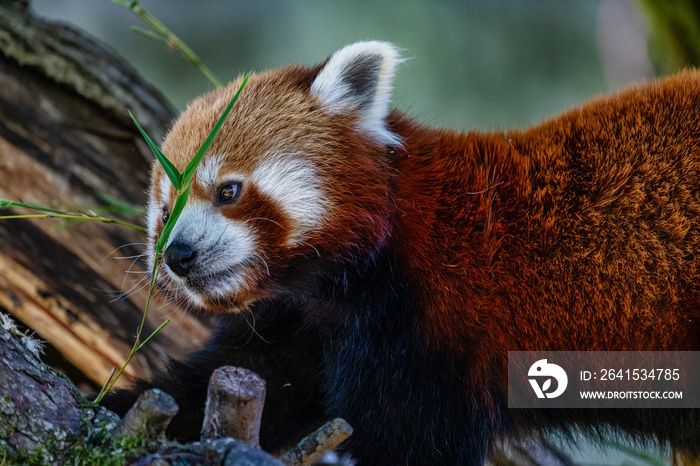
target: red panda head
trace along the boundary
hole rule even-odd
[[[166,245],[161,275],[171,289],[183,291],[191,305],[219,311],[244,309],[256,301],[283,293],[289,275],[307,260],[325,259],[337,262],[377,251],[389,233],[391,213],[389,148],[401,142],[386,124],[393,74],[400,59],[395,46],[380,42],[362,42],[338,50],[324,65],[312,68],[298,66],[252,75],[194,176],[189,200]],[[241,83],[241,78],[225,88],[211,92],[190,104],[174,125],[163,144],[162,151],[181,171],[193,156]],[[174,190],[160,165],[154,165],[148,210],[148,229],[151,248],[174,201]]]

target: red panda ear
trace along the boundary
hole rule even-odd
[[[335,53],[321,70],[311,86],[311,93],[317,96],[329,111],[340,113],[349,110],[357,111],[360,115],[359,130],[379,143],[389,145],[398,145],[402,142],[397,136],[387,129],[385,120],[389,112],[390,97],[395,69],[402,60],[396,47],[390,43],[375,41],[357,43],[344,47]]]

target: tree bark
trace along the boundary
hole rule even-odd
[[[55,440],[53,454],[59,454],[72,448],[78,439],[87,438],[99,428],[105,428],[107,432],[115,430],[119,424],[119,417],[105,409],[86,402],[72,383],[49,368],[40,361],[36,352],[32,350],[33,340],[20,332],[6,316],[0,315],[0,434],[1,446],[8,446],[13,453],[22,448],[31,450],[44,443],[49,439]]]
[[[92,210],[109,205],[103,200],[104,194],[136,206],[144,206],[151,156],[126,112],[129,108],[157,142],[173,114],[165,100],[123,63],[86,36],[66,26],[46,23],[32,16],[23,0],[0,3],[0,198],[73,209]],[[115,225],[87,222],[68,228],[56,228],[60,221],[45,219],[25,220],[0,220],[0,312],[9,312],[56,348],[68,361],[98,386],[105,381],[112,367],[120,367],[128,356],[145,302],[143,262],[134,258],[144,252],[145,234]],[[121,382],[146,375],[170,356],[179,357],[208,337],[208,327],[170,304],[162,311],[155,305],[148,315],[145,336],[168,317],[173,321],[134,358]],[[0,211],[0,215],[32,213],[16,209]],[[144,223],[140,218],[129,218],[131,222]]]

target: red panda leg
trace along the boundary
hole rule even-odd
[[[212,372],[219,367],[226,365],[246,367],[256,372],[266,380],[267,393],[261,429],[261,446],[267,450],[274,452],[297,441],[324,422],[321,394],[317,383],[321,351],[316,337],[303,327],[298,311],[291,306],[278,302],[266,302],[251,310],[255,316],[253,329],[252,315],[230,314],[222,316],[214,335],[203,348],[181,361],[171,360],[166,371],[154,374],[152,381],[138,380],[131,390],[119,390],[106,396],[102,404],[122,417],[143,391],[156,387],[174,397],[180,409],[167,430],[168,437],[183,441],[199,440],[209,379]]]

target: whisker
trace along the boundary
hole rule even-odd
[[[144,246],[147,244],[138,242],[136,243],[127,243],[117,247],[103,257],[99,262],[100,263],[104,262],[105,260],[111,256],[116,252],[124,248],[132,246]]]
[[[227,223],[222,231],[220,235],[214,243],[218,245],[219,242],[228,228],[229,224]]]
[[[263,220],[271,222],[275,224],[281,228],[284,229],[284,227],[279,223],[271,219],[267,218],[259,217],[254,217],[256,218],[251,218],[244,221],[243,223],[246,223],[250,221],[257,220]]]
[[[243,318],[250,327],[254,334],[258,336],[263,342],[270,344],[271,342],[266,340],[255,328],[255,314],[253,313],[249,313],[246,312],[242,313]],[[253,321],[252,323],[248,321],[247,316],[247,314],[251,316]],[[250,340],[250,339],[245,343],[247,344]],[[252,335],[251,333],[251,337],[252,339]]]
[[[136,259],[138,259],[145,256],[147,253],[146,254],[145,252],[140,254],[131,256],[122,256],[114,257],[115,260]]]
[[[145,252],[140,255],[135,257],[128,268],[125,272],[125,275],[121,288],[124,288],[126,284],[126,279],[129,274],[132,273],[132,269],[137,262],[146,252]],[[149,273],[147,272],[142,272],[145,273]]]
[[[475,195],[482,194],[490,190],[495,188],[500,185],[504,183],[503,181],[496,183],[482,190],[474,192],[467,192],[464,194],[471,195]]]
[[[263,257],[259,254],[255,253],[254,256],[259,258],[264,264],[265,265],[268,277],[270,276],[270,272],[269,267],[267,263]]]
[[[139,280],[128,290],[124,292],[120,293],[111,300],[110,303],[113,303],[118,301],[122,301],[132,296],[146,288],[149,284],[150,280],[145,280],[149,277],[144,277]]]

